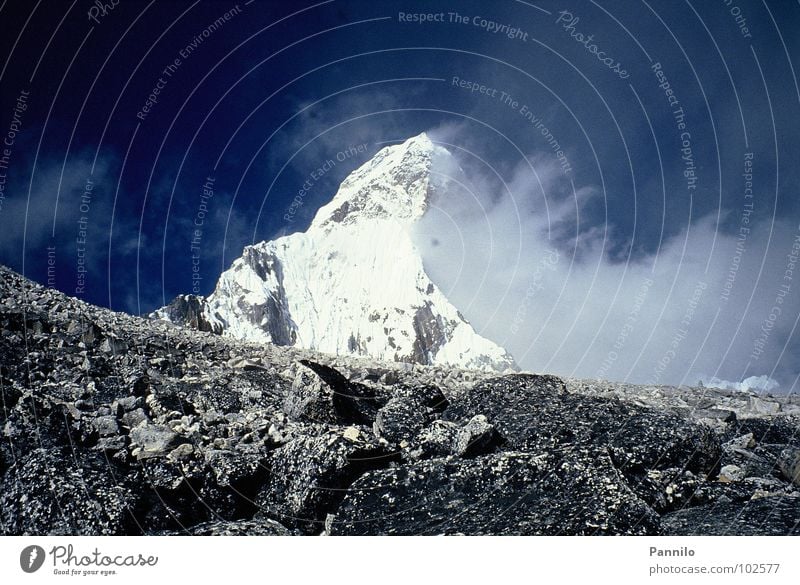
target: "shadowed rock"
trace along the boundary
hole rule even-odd
[[[331,535],[371,534],[486,534],[519,535],[656,534],[659,526],[658,516],[627,487],[607,456],[601,452],[571,450],[561,454],[502,453],[465,460],[452,457],[425,461],[409,466],[369,472],[352,485],[334,518],[329,522]]]
[[[725,502],[682,510],[665,516],[662,520],[664,531],[669,534],[686,535],[800,535],[800,497],[765,497],[743,502]]]

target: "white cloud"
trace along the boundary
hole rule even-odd
[[[771,392],[779,388],[779,383],[775,380],[764,374],[759,376],[751,376],[739,382],[734,382],[713,377],[702,376],[700,380],[704,386],[708,387],[747,392],[749,391],[764,392]]]
[[[524,369],[591,378],[597,377],[652,384],[696,384],[702,375],[742,380],[754,373],[768,372],[771,377],[788,379],[798,368],[786,343],[798,312],[798,297],[788,296],[760,355],[752,356],[755,343],[772,308],[786,268],[786,254],[794,240],[796,227],[780,222],[773,225],[752,225],[730,295],[722,295],[736,251],[736,237],[717,230],[714,217],[699,218],[663,244],[658,254],[640,254],[628,263],[611,257],[609,249],[620,240],[614,226],[587,221],[586,205],[603,194],[593,187],[573,187],[547,155],[532,155],[511,171],[495,169],[456,149],[466,176],[457,169],[439,165],[435,170],[469,186],[465,189],[452,184],[418,226],[415,236],[429,274],[479,332],[506,347]],[[451,132],[433,132],[434,138],[457,143]]]

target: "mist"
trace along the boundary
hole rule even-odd
[[[415,227],[414,237],[430,277],[481,334],[506,347],[523,370],[586,378],[600,378],[646,384],[695,385],[701,382],[725,388],[791,392],[798,373],[797,355],[790,344],[799,313],[798,300],[792,293],[793,255],[797,255],[798,227],[785,221],[745,224],[749,231],[732,233],[719,227],[731,217],[715,213],[688,222],[672,237],[664,238],[656,253],[643,253],[634,234],[622,234],[611,221],[600,221],[585,209],[602,202],[603,193],[594,185],[575,185],[550,155],[531,152],[515,168],[495,169],[473,152],[460,147],[452,131],[432,131],[431,136],[455,155],[434,161],[434,180],[444,184],[425,217]]]

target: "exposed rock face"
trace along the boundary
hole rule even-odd
[[[668,515],[662,519],[665,531],[671,534],[684,535],[800,535],[800,497],[769,496],[737,502],[722,501],[711,505],[688,508]]]
[[[575,449],[560,453],[536,454],[510,451],[471,459],[461,459],[453,456],[367,473],[353,484],[329,527],[332,534],[463,534],[514,535],[659,534],[659,516],[628,488],[605,452]]]
[[[0,531],[4,534],[588,534],[797,534],[800,497],[796,478],[800,448],[800,403],[795,396],[762,396],[704,388],[641,387],[527,374],[495,375],[480,371],[373,361],[241,341],[103,310],[41,287],[0,266]]]
[[[166,306],[153,313],[152,317],[188,327],[197,330],[222,334],[223,328],[221,324],[215,321],[209,320],[206,316],[206,300],[203,296],[197,295],[185,294],[177,297]]]

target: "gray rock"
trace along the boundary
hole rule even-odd
[[[351,486],[334,517],[328,523],[332,535],[396,534],[403,535],[464,534],[537,535],[656,534],[659,526],[658,516],[627,487],[607,456],[600,452],[571,450],[560,455],[507,452],[470,459],[447,458],[427,460],[412,465],[367,472]]]
[[[0,487],[0,523],[6,535],[105,535],[137,533],[132,513],[139,503],[139,496],[131,487],[115,480],[108,472],[108,464],[102,456],[85,452],[76,459],[70,454],[38,448],[19,460],[14,472],[6,475]]]
[[[375,467],[384,467],[397,456],[372,437],[366,428],[360,435],[362,440],[354,441],[344,436],[346,429],[333,429],[315,437],[300,437],[278,449],[265,461],[265,465],[270,471],[268,481],[262,486],[257,499],[261,517],[270,517],[291,528],[296,528],[308,534],[320,533],[323,529],[326,515],[336,506],[348,485],[366,470]]]
[[[765,497],[742,502],[720,503],[681,510],[662,517],[662,527],[667,534],[681,535],[800,535],[800,497]]]
[[[502,443],[502,439],[493,426],[487,420],[486,416],[481,414],[473,417],[461,428],[457,432],[453,445],[453,451],[456,455],[465,457],[488,453],[492,451]]]
[[[98,440],[94,448],[95,450],[108,451],[120,451],[126,448],[127,444],[126,436],[122,435],[103,437]]]
[[[167,426],[155,424],[144,424],[131,429],[130,434],[132,445],[138,448],[138,452],[133,453],[140,459],[164,456],[181,442],[181,437]]]
[[[749,407],[754,414],[761,415],[773,415],[778,413],[781,409],[780,403],[763,399],[751,395]]]
[[[285,527],[271,519],[262,518],[257,520],[221,521],[214,521],[205,523],[166,533],[170,535],[213,536],[285,536],[293,534]]]
[[[288,415],[291,420],[329,423],[334,425],[338,420],[333,405],[333,393],[327,384],[312,370],[304,366],[300,366],[295,374],[292,384],[285,397],[281,409]]]
[[[194,452],[194,447],[188,443],[184,443],[177,446],[176,448],[169,452],[168,457],[170,460],[179,461],[188,458],[192,456]]]
[[[453,401],[444,413],[446,420],[464,420],[476,414],[485,414],[507,442],[509,449],[538,452],[569,446],[606,446],[615,464],[626,474],[641,475],[647,469],[663,469],[677,467],[695,472],[709,472],[717,465],[721,450],[719,438],[707,427],[698,425],[674,415],[636,406],[614,399],[599,398],[566,392],[564,384],[553,376],[515,374],[480,382],[458,399]]]
[[[745,471],[740,467],[736,465],[730,465],[730,464],[722,467],[719,473],[719,481],[724,483],[742,481],[745,477]]]
[[[425,458],[442,457],[452,454],[454,445],[459,428],[455,423],[449,421],[439,420],[435,420],[427,427],[422,430],[412,441],[404,455],[407,458],[413,460]]]
[[[119,434],[119,427],[117,423],[116,417],[109,415],[104,416],[100,416],[94,419],[93,424],[100,437],[107,437]]]
[[[781,453],[779,462],[780,470],[784,477],[795,485],[800,486],[800,449],[794,448],[786,448]]]
[[[130,429],[131,429],[149,421],[150,419],[142,408],[137,408],[129,412],[126,412],[122,417],[122,422]]]
[[[727,451],[729,450],[738,449],[749,450],[756,446],[756,442],[752,432],[734,438],[728,441],[723,444],[723,449]]]
[[[414,398],[393,398],[377,412],[374,425],[373,425],[376,436],[383,438],[392,443],[399,443],[413,438],[424,426],[428,421],[424,405]]]
[[[101,343],[99,349],[102,352],[108,354],[119,354],[125,352],[128,348],[127,344],[124,340],[114,337],[106,337]]]
[[[213,474],[217,484],[221,486],[235,486],[244,482],[248,483],[267,474],[268,468],[257,454],[242,453],[237,451],[210,449],[203,452],[206,464]]]

